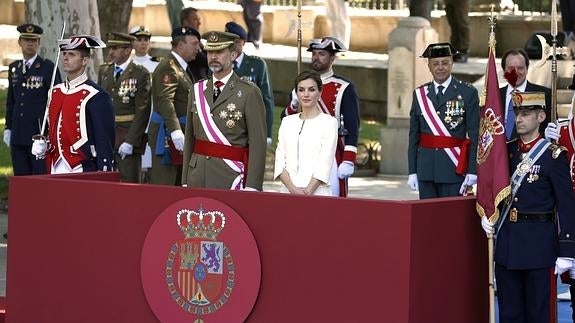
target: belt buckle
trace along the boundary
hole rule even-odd
[[[516,208],[512,208],[514,209],[511,209],[510,214],[510,221],[513,222],[517,222],[517,215],[518,213]]]

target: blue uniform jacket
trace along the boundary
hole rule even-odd
[[[512,270],[538,269],[553,267],[557,257],[566,257],[575,258],[575,197],[571,188],[571,182],[566,152],[562,152],[555,160],[552,155],[554,146],[552,144],[534,164],[524,178],[512,202],[511,208],[516,208],[519,213],[528,212],[539,212],[543,213],[557,211],[556,221],[526,220],[519,220],[515,222],[510,222],[509,215],[505,218],[500,230],[497,234],[495,254],[495,262]],[[513,140],[507,145],[510,157],[509,167],[510,175],[514,172],[521,160],[518,145],[518,140]],[[558,234],[558,225],[561,229]]]
[[[244,53],[244,57],[240,66],[235,72],[241,79],[252,82],[260,89],[266,110],[267,137],[272,139],[273,111],[275,106],[272,86],[270,80],[267,66],[265,61],[259,57],[246,55]]]
[[[23,70],[23,64],[22,59],[9,64],[8,77],[9,84],[6,105],[6,129],[11,129],[11,145],[32,145],[32,136],[39,134],[45,111],[47,102],[47,94],[49,89],[54,66],[52,61],[37,56],[30,68],[24,75]],[[61,82],[59,73],[57,71],[54,85]]]

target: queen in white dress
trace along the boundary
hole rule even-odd
[[[322,84],[320,75],[313,71],[304,71],[298,75],[295,81],[295,87],[300,109],[300,113],[284,117],[281,123],[278,134],[278,142],[275,154],[274,180],[279,178],[283,184],[282,191],[294,194],[319,195],[331,195],[329,184],[329,179],[333,166],[337,140],[337,120],[330,115],[322,113],[319,109],[318,102],[321,96]]]

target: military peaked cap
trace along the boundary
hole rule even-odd
[[[205,51],[215,51],[227,48],[234,44],[235,39],[239,39],[239,36],[233,33],[228,32],[214,31],[210,31],[203,34],[202,38],[208,40],[204,48]]]
[[[132,41],[137,39],[133,36],[128,34],[115,32],[112,32],[107,34],[107,45],[108,47],[121,46],[130,46]]]
[[[516,91],[512,93],[512,99],[513,105],[515,110],[520,110],[527,109],[525,110],[541,109],[546,110],[545,97],[545,92],[522,92]]]
[[[136,26],[131,28],[130,31],[130,35],[137,37],[140,36],[144,36],[151,37],[152,35],[150,31],[146,26],[140,25],[141,26]]]
[[[22,24],[17,27],[17,31],[20,32],[20,36],[21,38],[30,39],[38,39],[43,32],[42,28],[36,25],[32,24]]]

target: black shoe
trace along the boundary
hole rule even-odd
[[[7,241],[8,237],[7,233],[4,233],[3,235],[4,239],[6,239]]]
[[[469,56],[465,53],[456,53],[458,54],[454,55],[453,60],[455,63],[467,63],[468,57]]]

